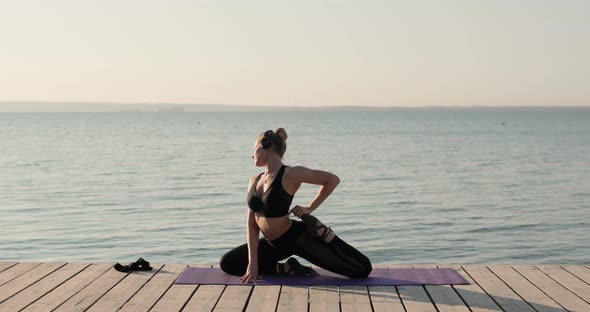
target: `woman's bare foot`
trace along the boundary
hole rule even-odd
[[[336,234],[332,231],[330,227],[325,226],[320,220],[313,216],[309,214],[303,214],[300,218],[305,222],[307,227],[308,233],[314,233],[317,238],[323,239],[324,243],[329,243],[332,241]]]

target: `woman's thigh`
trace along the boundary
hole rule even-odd
[[[265,273],[267,274],[276,272],[276,263],[293,254],[292,250],[287,250],[283,248],[276,248],[270,245],[265,238],[260,238],[258,246],[258,257],[259,273]],[[223,255],[220,260],[220,266],[223,271],[229,274],[236,275],[243,275],[246,271],[249,263],[248,256],[248,247],[247,242],[232,249]]]

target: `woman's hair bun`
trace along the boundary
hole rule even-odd
[[[283,141],[286,141],[288,137],[285,129],[283,128],[276,128],[274,131],[275,133],[281,137]]]

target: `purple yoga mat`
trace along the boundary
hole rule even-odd
[[[368,286],[387,285],[395,286],[408,285],[427,285],[470,284],[456,270],[449,268],[374,268],[367,278],[350,278],[315,267],[313,268],[321,275],[313,277],[308,277],[281,275],[276,274],[270,275],[260,274],[261,280],[257,281],[255,285],[364,285]],[[186,267],[184,271],[176,278],[175,284],[230,285],[253,285],[252,281],[246,284],[240,282],[240,276],[229,275],[218,268]]]

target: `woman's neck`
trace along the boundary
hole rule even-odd
[[[265,170],[265,174],[269,174],[278,172],[283,165],[284,164],[280,161],[271,161],[273,162],[268,162],[268,163]]]

